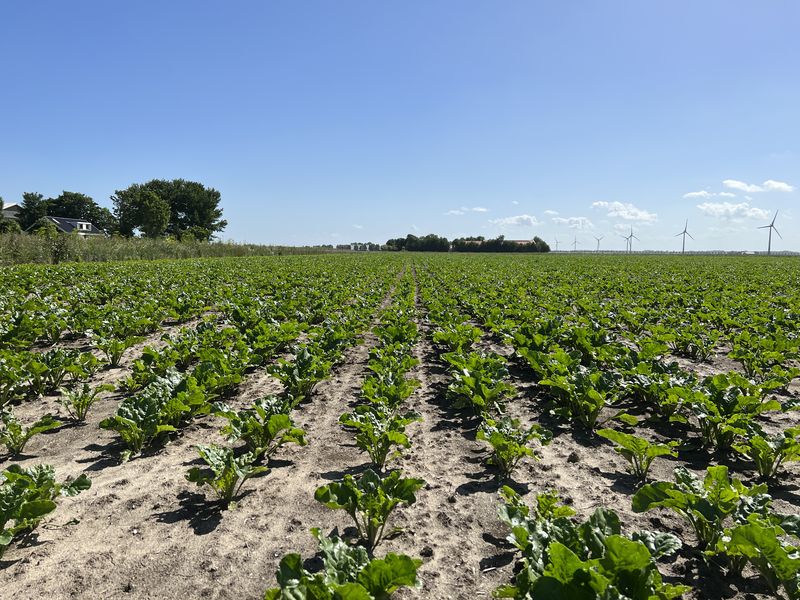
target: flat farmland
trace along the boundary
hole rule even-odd
[[[14,267],[0,270],[0,529],[2,598],[493,598],[799,598],[800,418],[800,262],[792,258],[607,255],[598,254],[464,255],[401,252]]]

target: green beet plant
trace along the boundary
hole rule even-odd
[[[389,459],[398,457],[402,454],[402,449],[411,447],[410,441],[405,431],[405,427],[410,423],[421,420],[420,416],[414,413],[396,414],[381,405],[361,405],[352,412],[341,415],[339,421],[342,425],[355,430],[355,442],[360,449],[368,454],[372,463],[377,469],[382,470]]]
[[[233,448],[216,445],[197,445],[196,448],[200,456],[207,464],[209,468],[192,467],[185,476],[187,480],[200,486],[206,485],[210,487],[223,505],[229,509],[235,508],[236,504],[233,500],[239,492],[244,483],[251,477],[269,471],[268,467],[253,465],[257,459],[256,453],[249,453],[236,457]]]
[[[510,477],[513,471],[521,460],[526,457],[536,457],[535,451],[528,444],[533,440],[537,440],[544,446],[552,440],[552,432],[536,424],[526,428],[522,427],[519,420],[505,416],[497,420],[486,417],[477,432],[477,439],[487,441],[492,448],[492,453],[489,459],[489,463],[497,468],[499,476],[504,479]]]
[[[678,457],[674,449],[679,443],[673,440],[666,444],[652,443],[641,437],[612,429],[599,429],[596,433],[616,444],[614,450],[628,460],[630,472],[642,483],[646,480],[651,465],[655,458],[665,456]]]
[[[93,388],[85,382],[82,387],[73,390],[65,389],[61,389],[61,395],[59,402],[65,409],[72,419],[77,422],[84,422],[87,414],[92,405],[99,400],[99,395],[104,392],[109,392],[115,389],[114,385],[110,384],[103,384]]]
[[[84,473],[74,480],[61,483],[56,482],[54,468],[49,465],[39,465],[29,468],[23,468],[18,465],[11,465],[0,474],[0,559],[12,542],[22,539],[36,529],[43,518],[55,510],[57,506],[56,499],[60,496],[74,496],[91,487],[91,481]]]
[[[752,460],[761,478],[767,480],[774,479],[784,463],[800,461],[800,427],[793,427],[775,435],[768,435],[763,433],[747,436],[741,442],[733,444],[733,449]]]
[[[344,510],[351,516],[367,551],[371,554],[387,533],[386,528],[390,514],[400,505],[412,505],[416,500],[415,494],[426,482],[421,479],[401,477],[400,471],[394,471],[382,478],[373,471],[368,469],[357,479],[347,474],[342,481],[332,483],[319,487],[315,493],[315,499],[329,508]]]
[[[9,411],[0,416],[3,426],[0,430],[0,443],[3,443],[11,456],[16,456],[22,453],[29,440],[35,435],[56,429],[64,424],[50,415],[46,415],[28,426],[23,425],[16,417],[13,413]]]
[[[312,534],[318,539],[322,558],[322,570],[315,573],[307,571],[299,554],[288,554],[282,558],[276,577],[279,587],[266,590],[264,600],[298,600],[302,598],[314,599],[388,600],[395,591],[402,587],[418,587],[420,583],[417,576],[417,570],[422,561],[391,553],[380,559],[370,557],[365,548],[348,544],[336,536],[323,537],[317,529],[312,529]]]
[[[292,409],[292,403],[275,397],[265,397],[255,401],[252,406],[244,410],[236,411],[224,404],[217,404],[214,414],[227,419],[228,423],[220,432],[230,441],[244,441],[249,451],[255,454],[257,459],[264,457],[268,459],[283,445],[293,443],[303,447],[307,444],[304,430],[296,427],[288,412]]]

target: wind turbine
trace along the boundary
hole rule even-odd
[[[574,239],[573,246],[573,251],[574,253],[577,249],[578,242],[577,241],[577,237],[576,234]]]
[[[556,236],[555,241],[556,251],[558,251],[559,241]]]
[[[640,239],[634,235],[633,230],[631,225],[631,228],[629,236],[629,250],[632,254],[633,250],[632,249],[633,239],[640,241]]]
[[[630,238],[627,236],[621,235],[620,233],[620,237],[626,241],[626,248],[625,252],[628,253],[630,250]]]
[[[600,248],[600,241],[605,237],[603,236],[598,237],[596,236],[592,236],[596,239],[597,243],[596,252],[600,253],[599,252]]]
[[[782,236],[774,226],[775,221],[778,213],[777,209],[772,221],[769,225],[758,227],[760,229],[769,228],[768,249],[767,255],[769,256],[771,253],[771,238],[773,229],[782,240]]]
[[[694,240],[693,236],[692,236],[688,232],[687,227],[688,229],[688,218],[685,223],[685,226],[683,231],[675,235],[676,236],[674,237],[683,236],[682,249],[682,254],[686,253],[685,252],[685,239],[687,235],[692,239]]]

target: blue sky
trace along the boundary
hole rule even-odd
[[[469,234],[524,239],[535,235],[594,248],[594,236],[604,236],[602,247],[624,249],[619,233],[633,228],[646,249],[680,249],[677,233],[689,219],[690,249],[763,249],[767,232],[756,230],[779,210],[774,248],[800,250],[800,35],[800,3],[739,1],[451,2],[241,2],[69,2],[3,2],[0,14],[0,193],[7,203],[18,201],[25,190],[56,196],[61,190],[82,191],[108,207],[113,190],[154,178],[187,178],[221,190],[227,239],[271,243],[340,243],[434,232],[451,238]]]

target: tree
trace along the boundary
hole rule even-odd
[[[18,220],[21,228],[25,230],[29,229],[32,225],[47,215],[48,201],[44,199],[43,194],[32,192],[26,192],[22,194],[23,200],[20,206],[20,212],[18,216]]]
[[[155,238],[163,236],[170,219],[170,208],[169,204],[155,193],[145,189],[140,196],[140,203],[138,209],[138,219],[139,227],[147,238]]]
[[[146,196],[145,192],[154,194],[169,207],[169,218],[165,232],[180,239],[189,237],[207,241],[216,233],[221,231],[227,226],[227,222],[221,219],[222,211],[218,206],[222,195],[214,188],[207,188],[200,183],[179,179],[174,180],[152,180],[144,184],[134,184],[123,190],[117,190],[111,198],[114,203],[114,212],[120,223],[120,234],[131,236],[136,229],[143,231],[143,220],[146,214],[153,215],[152,211],[156,208],[151,196]],[[142,205],[150,203],[150,208],[143,212]],[[159,204],[157,212],[160,217],[161,209]]]

